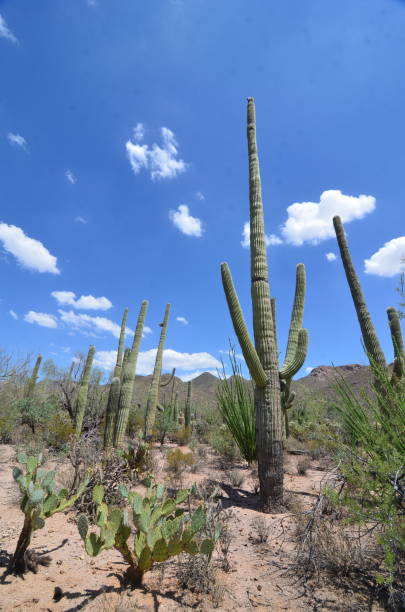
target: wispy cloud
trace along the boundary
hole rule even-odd
[[[54,291],[50,293],[57,301],[59,305],[69,305],[76,309],[91,310],[108,310],[113,306],[112,302],[107,298],[103,296],[98,298],[91,295],[84,295],[77,299],[75,293],[70,291]]]
[[[31,310],[24,316],[24,320],[29,323],[38,325],[43,327],[50,328],[57,328],[58,324],[57,320],[55,316],[47,313],[37,312]]]
[[[332,252],[329,252],[325,254],[326,259],[330,262],[335,261],[337,258],[336,254]]]
[[[74,219],[74,221],[82,224],[86,224],[89,222],[86,219],[81,216],[76,216]]]
[[[93,335],[102,332],[110,332],[114,337],[119,338],[121,326],[118,324],[107,318],[98,316],[91,316],[83,313],[77,314],[72,310],[68,311],[59,309],[60,320],[67,326],[74,330]],[[130,335],[134,333],[128,326],[125,334]]]
[[[199,191],[198,190],[195,194],[195,198],[200,201],[206,200],[205,199],[205,197],[203,193]]]
[[[281,229],[281,233],[287,243],[299,246],[305,243],[316,244],[335,235],[332,219],[335,215],[339,215],[344,223],[363,218],[367,214],[375,210],[375,197],[366,195],[352,196],[345,195],[339,190],[327,190],[322,193],[319,202],[308,202],[294,203],[287,208],[288,217]]]
[[[65,176],[67,179],[72,185],[76,183],[77,181],[77,179],[73,173],[70,169],[67,169],[65,172]]]
[[[178,229],[184,234],[190,236],[201,237],[203,232],[202,224],[201,220],[197,218],[190,215],[189,211],[189,207],[186,205],[179,205],[177,210],[169,210],[169,218]]]
[[[242,233],[242,239],[241,244],[245,249],[250,247],[250,222],[245,222]],[[266,246],[283,244],[281,243],[283,242],[280,238],[273,234],[269,236],[265,235]]]
[[[399,237],[389,241],[368,259],[365,260],[365,272],[368,274],[374,274],[379,276],[390,277],[397,275],[403,270],[403,260],[405,256],[405,236]]]
[[[177,318],[176,316],[176,321],[177,321],[185,325],[188,325],[188,321],[185,317],[179,316]]]
[[[19,134],[14,134],[16,133],[9,132],[7,135],[8,141],[9,141],[11,145],[20,147],[21,148],[25,150],[27,150],[27,142],[25,138]]]
[[[11,317],[15,320],[19,320],[17,319],[19,318],[17,314],[14,310],[10,309],[12,310],[9,310],[9,313]]]
[[[163,353],[163,369],[170,370],[175,367],[178,371],[193,372],[193,378],[204,371],[209,370],[216,373],[215,368],[221,368],[220,362],[214,357],[208,353],[204,352],[198,353],[183,353],[170,349],[165,349]],[[139,354],[136,373],[140,375],[147,375],[153,372],[157,349],[156,348],[141,352]],[[98,351],[95,356],[95,364],[104,369],[109,370],[115,365],[117,352],[114,350],[109,351]],[[180,373],[179,377],[184,376]]]
[[[14,34],[7,25],[7,24],[4,18],[0,14],[0,38],[4,38],[14,43],[18,43],[18,41],[15,35]]]
[[[21,266],[28,269],[43,273],[48,272],[54,274],[61,273],[57,266],[57,258],[51,254],[45,246],[38,240],[28,237],[21,228],[3,223],[0,223],[0,240],[3,244],[4,249],[15,257]]]
[[[127,155],[134,173],[138,174],[142,169],[149,170],[152,180],[169,179],[174,178],[179,174],[186,170],[188,166],[183,160],[178,158],[178,144],[173,133],[169,128],[161,127],[162,147],[155,143],[150,146],[147,144],[139,144],[144,138],[144,125],[139,122],[134,129],[132,139],[128,140],[126,144]]]

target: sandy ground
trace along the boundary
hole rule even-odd
[[[144,588],[133,591],[122,591],[118,577],[126,569],[120,555],[114,551],[105,551],[93,560],[86,555],[75,524],[75,513],[57,514],[50,518],[43,529],[35,532],[31,547],[39,553],[45,551],[51,555],[52,563],[48,568],[40,567],[38,574],[28,573],[23,578],[8,576],[0,586],[0,611],[31,611],[72,612],[83,609],[97,611],[149,610],[154,611],[195,610],[244,611],[249,610],[266,611],[334,610],[351,611],[369,610],[378,611],[378,607],[363,606],[354,595],[347,594],[343,600],[341,593],[307,591],[287,570],[294,557],[294,521],[290,515],[263,515],[256,511],[257,498],[247,477],[241,488],[237,489],[224,485],[222,503],[234,514],[229,524],[232,535],[229,558],[231,563],[231,572],[218,571],[218,580],[224,595],[220,604],[208,596],[198,596],[180,588],[175,576],[176,563],[174,559],[159,565],[146,575]],[[11,474],[14,458],[14,448],[0,444],[0,561],[4,568],[15,546],[21,528],[23,516],[18,507],[19,493]],[[288,459],[291,473],[285,476],[286,489],[317,493],[323,473],[310,468],[305,476],[293,475],[295,457]],[[187,475],[186,485],[209,478],[225,481],[224,473],[215,469],[215,463],[207,463],[199,473]],[[271,529],[267,543],[259,544],[254,541],[254,531],[250,525],[256,516],[264,517]],[[60,586],[64,595],[58,603],[53,602],[54,588]],[[300,499],[303,509],[310,503],[311,497],[293,496]]]

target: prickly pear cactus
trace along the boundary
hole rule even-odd
[[[55,472],[46,470],[41,467],[42,457],[30,456],[20,453],[16,458],[22,467],[14,467],[13,476],[19,487],[22,497],[20,507],[25,516],[24,523],[15,552],[8,566],[7,573],[24,573],[27,569],[27,553],[33,531],[44,528],[46,519],[54,514],[65,510],[72,506],[82,494],[88,483],[90,477],[89,473],[74,495],[70,496],[67,489],[58,489],[55,482]]]
[[[162,562],[181,553],[212,555],[214,540],[207,538],[200,541],[197,536],[205,528],[206,514],[204,507],[200,506],[191,514],[186,511],[183,505],[192,492],[188,489],[179,491],[174,499],[167,498],[165,485],[153,483],[153,478],[149,477],[143,482],[148,486],[143,498],[138,492],[128,490],[123,484],[120,489],[121,495],[127,500],[132,512],[132,521],[136,531],[132,544],[129,543],[131,533],[128,512],[117,508],[110,508],[104,501],[104,489],[102,485],[93,488],[93,500],[97,507],[96,525],[99,533],[90,532],[87,518],[83,515],[78,518],[78,530],[84,542],[86,552],[91,556],[96,556],[103,550],[113,548],[119,550],[128,565],[127,576],[133,586],[141,584],[145,572],[149,571],[156,562]]]

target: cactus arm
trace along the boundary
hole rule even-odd
[[[171,373],[169,379],[165,380],[167,381],[160,382],[160,387],[164,387],[169,385],[172,381],[174,378],[176,370],[176,368],[173,368]]]
[[[154,425],[158,400],[161,371],[162,369],[163,353],[167,329],[170,310],[170,304],[166,304],[164,319],[162,325],[159,343],[157,351],[153,375],[146,408],[145,421],[144,435],[147,436],[151,435],[152,429]]]
[[[42,360],[42,356],[38,355],[32,374],[28,382],[26,392],[26,397],[30,399],[33,395],[36,384],[38,378],[38,374],[40,366]]]
[[[130,355],[126,363],[122,377],[122,381],[117,416],[114,433],[113,446],[116,448],[120,448],[124,440],[128,419],[130,407],[132,402],[133,390],[135,375],[137,360],[144,327],[144,323],[148,306],[148,302],[144,300],[141,305]]]
[[[95,348],[92,344],[89,349],[83,371],[82,377],[80,382],[78,394],[76,402],[75,421],[75,433],[78,438],[81,433],[83,421],[87,404],[88,389],[90,377],[95,351]]]
[[[267,377],[255,348],[251,340],[244,318],[243,314],[235,288],[230,270],[227,263],[221,263],[221,269],[222,281],[226,298],[234,329],[241,347],[243,355],[247,364],[250,373],[257,386],[264,387],[267,382]]]
[[[388,307],[387,313],[389,324],[394,351],[393,380],[402,378],[404,376],[405,362],[405,355],[404,346],[399,315],[397,310],[393,307]]]
[[[296,283],[293,307],[292,312],[287,345],[286,354],[282,369],[288,368],[289,363],[296,360],[296,356],[299,338],[299,333],[302,326],[304,306],[306,282],[305,272],[305,268],[304,264],[298,264],[296,270]]]
[[[353,264],[345,235],[344,228],[339,216],[334,216],[333,222],[343,264],[347,280],[351,293],[360,326],[365,347],[368,354],[378,366],[386,368],[386,361],[382,350],[363,295],[360,283]]]
[[[125,308],[123,315],[121,327],[117,354],[116,365],[115,365],[113,377],[121,377],[123,362],[123,348],[125,340],[126,328],[126,324],[128,312],[128,308]]]
[[[121,371],[120,376],[122,378],[123,373],[131,353],[131,349],[128,347],[126,348],[125,349],[122,363],[122,367]]]
[[[121,381],[119,377],[114,377],[111,383],[109,393],[107,406],[106,413],[106,418],[104,434],[104,451],[112,447],[113,441],[114,428],[117,414],[120,392]]]
[[[289,362],[285,362],[280,370],[279,374],[281,379],[286,379],[291,378],[297,373],[304,363],[307,356],[308,344],[308,333],[306,329],[301,328],[298,333],[297,343],[295,353],[293,357]]]

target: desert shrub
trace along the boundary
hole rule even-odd
[[[252,540],[258,543],[263,543],[267,542],[270,532],[270,526],[268,522],[264,516],[257,516],[252,519],[250,526],[252,531]]]
[[[311,461],[309,457],[307,456],[302,456],[297,462],[297,473],[302,476],[306,475],[307,471],[311,465]]]
[[[219,581],[217,571],[214,566],[206,556],[200,555],[191,556],[187,555],[182,555],[178,560],[176,571],[176,576],[181,588],[186,589],[196,594],[210,597],[213,607],[216,608],[221,604],[225,594],[225,590]]]
[[[50,419],[48,420],[46,429],[44,433],[44,437],[49,447],[56,451],[62,451],[67,449],[74,434],[75,430],[71,420],[67,414],[58,412],[52,415]]]
[[[183,453],[180,449],[176,449],[171,451],[167,455],[167,460],[168,470],[172,475],[175,481],[181,481],[183,474],[187,468],[192,467],[195,463],[195,458],[193,453]]]
[[[233,347],[230,348],[229,355],[232,371],[232,376],[228,378],[225,372],[225,367],[222,362],[223,371],[222,369],[221,381],[217,389],[217,398],[219,410],[227,427],[240,451],[241,456],[249,463],[256,459],[256,444],[255,413],[252,382],[248,382],[243,378],[241,365],[237,361]]]
[[[239,470],[230,470],[227,475],[229,479],[230,483],[233,487],[240,488],[244,481],[245,477],[245,476],[243,472]]]
[[[187,445],[190,442],[191,438],[192,432],[190,427],[185,427],[177,430],[174,436],[173,436],[176,440],[178,444],[178,445],[183,446]]]
[[[49,421],[56,413],[56,408],[55,404],[51,403],[48,398],[28,397],[18,401],[16,404],[16,410],[20,413],[21,423],[29,426],[33,434],[35,434],[37,429]]]
[[[228,429],[224,424],[211,433],[210,440],[210,444],[214,451],[219,455],[221,462],[221,467],[224,469],[228,469],[230,464],[232,464],[236,459],[240,458],[239,450],[233,438]]]
[[[13,439],[13,433],[15,429],[20,421],[20,414],[15,403],[11,404],[9,410],[3,414],[0,414],[0,443],[10,443]]]
[[[373,525],[377,542],[384,551],[384,571],[376,578],[380,582],[395,582],[397,576],[405,556],[405,469],[404,465],[405,449],[405,382],[394,384],[390,380],[388,372],[372,365],[374,375],[378,382],[374,396],[368,395],[364,392],[354,393],[341,378],[338,382],[337,389],[340,395],[341,401],[337,408],[342,420],[345,436],[336,439],[336,453],[340,460],[340,471],[345,484],[339,494],[335,490],[329,491],[329,497],[336,506],[344,509],[347,514],[347,522],[368,528]]]

